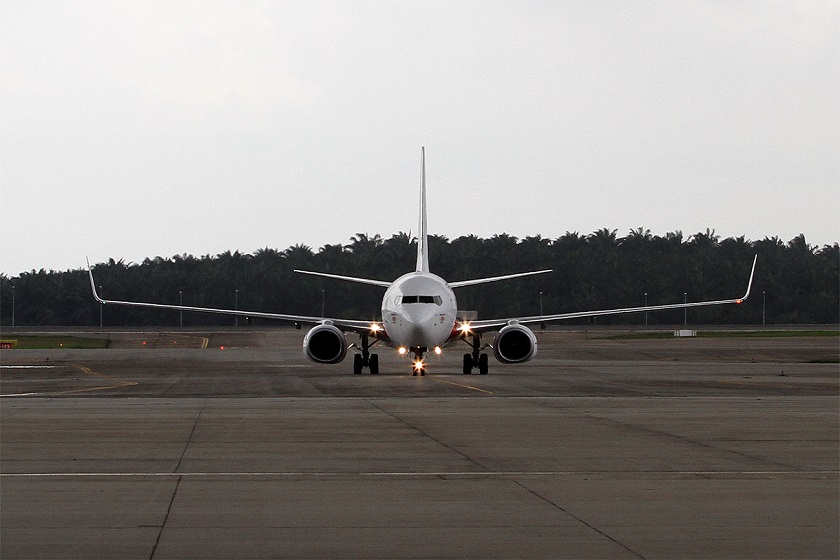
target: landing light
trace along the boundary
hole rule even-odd
[[[461,333],[465,335],[470,333],[471,329],[471,327],[469,323],[465,322],[458,327],[458,329]]]
[[[418,372],[422,371],[425,367],[425,365],[422,360],[415,360],[413,364],[414,370]]]
[[[407,353],[407,349],[404,347],[399,347],[398,349],[398,353],[402,356],[406,354]]]
[[[441,355],[442,351],[442,349],[438,346],[437,345],[434,349],[434,353],[437,355]]]
[[[372,333],[376,333],[382,330],[383,328],[382,326],[376,323],[372,323],[369,328]]]

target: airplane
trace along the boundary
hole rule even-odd
[[[741,304],[749,297],[758,255],[754,258],[746,292],[739,298],[721,300],[646,306],[484,320],[469,320],[459,315],[454,290],[463,287],[548,273],[551,269],[517,273],[478,279],[449,282],[430,271],[427,223],[425,149],[421,147],[421,166],[419,227],[415,270],[401,276],[392,282],[296,269],[296,273],[377,286],[385,289],[381,307],[381,321],[371,321],[209,308],[103,299],[98,295],[90,262],[88,268],[93,297],[102,305],[119,305],[264,318],[309,325],[313,325],[303,339],[303,351],[311,361],[322,364],[335,364],[343,361],[350,349],[354,349],[353,374],[361,374],[365,368],[372,374],[379,374],[379,355],[370,351],[377,342],[396,349],[401,356],[412,354],[412,375],[425,375],[427,368],[425,357],[428,352],[440,355],[446,346],[466,342],[472,349],[463,355],[462,374],[471,374],[476,368],[479,374],[486,375],[489,370],[489,356],[483,350],[490,348],[498,361],[505,364],[523,363],[532,359],[537,353],[537,337],[527,325],[580,318],[727,304]],[[492,344],[481,345],[481,336],[489,332],[496,332]],[[347,333],[354,333],[360,336],[360,343],[348,343]]]

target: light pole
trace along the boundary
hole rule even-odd
[[[543,293],[541,290],[539,293],[539,302],[540,316],[544,315],[543,306]],[[545,322],[540,322],[540,327],[543,331],[545,328]]]
[[[99,322],[100,330],[103,326],[103,307],[104,303],[100,302],[99,313]],[[102,285],[100,285],[99,288],[99,294],[103,294]]]
[[[648,305],[648,293],[644,291],[644,306],[647,307]],[[648,324],[648,311],[645,311],[645,326],[649,325]]]
[[[239,290],[235,288],[235,310],[238,311],[238,296]],[[235,318],[235,326],[239,327],[238,326],[238,315],[236,315]]]
[[[766,324],[766,291],[762,291],[763,298],[762,307],[762,325],[765,326]]]
[[[325,317],[325,289],[322,288],[321,291],[322,298],[321,305],[321,314],[322,318]]]
[[[687,325],[687,308],[684,308],[684,325]],[[684,304],[687,304],[687,292],[684,292]]]
[[[179,324],[180,328],[183,328],[183,310],[179,310]],[[179,289],[179,305],[183,307],[183,291]]]
[[[15,326],[15,286],[16,285],[12,284],[12,303],[11,324],[12,328],[16,327]]]

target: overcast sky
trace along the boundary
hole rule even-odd
[[[640,226],[659,236],[680,229],[686,237],[711,227],[721,236],[792,238],[802,232],[813,246],[840,241],[840,9],[837,1],[537,2],[251,2],[67,2],[7,1],[0,3],[0,239],[0,272],[10,275],[41,268],[63,270],[112,259],[140,262],[147,257],[238,251],[345,243],[358,231],[388,237],[400,231],[416,233],[420,146],[426,145],[430,232],[453,238],[467,234],[559,237],[567,231],[588,234],[600,228],[617,229],[619,237]]]

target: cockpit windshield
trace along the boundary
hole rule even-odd
[[[426,304],[431,303],[437,304],[438,306],[442,305],[442,300],[441,296],[435,295],[436,296],[416,295],[406,295],[401,297],[398,303],[405,304],[411,304],[422,303]]]

